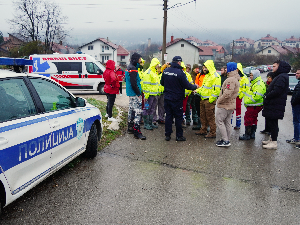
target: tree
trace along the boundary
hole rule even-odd
[[[3,34],[0,30],[0,44],[4,42]]]
[[[14,2],[16,15],[15,13],[14,19],[8,21],[18,33],[32,41],[44,41],[45,47],[45,51],[50,52],[54,41],[58,40],[62,40],[66,37],[67,33],[62,25],[67,21],[67,17],[61,16],[61,11],[59,6],[53,2],[49,2],[45,0],[19,0]]]

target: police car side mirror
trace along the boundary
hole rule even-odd
[[[76,97],[76,107],[85,107],[86,106],[86,102],[85,99],[78,97]]]

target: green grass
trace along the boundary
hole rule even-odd
[[[98,144],[98,151],[102,150],[104,148],[110,144],[111,142],[124,133],[124,132],[127,127],[127,115],[128,115],[124,108],[121,108],[122,112],[121,118],[122,120],[119,125],[119,130],[112,130],[106,129],[109,127],[107,126],[103,126],[103,131],[101,139],[99,143]],[[104,125],[105,123],[109,125],[112,122],[108,122],[106,117],[105,119],[106,109],[106,102],[104,102],[97,100],[93,98],[87,98],[87,101],[91,104],[98,108],[99,108],[100,111],[102,116],[102,124]],[[116,118],[118,114],[118,110],[114,105],[113,109],[113,113],[112,114],[114,118]]]

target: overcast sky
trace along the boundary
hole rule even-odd
[[[254,0],[250,1],[242,0],[197,0],[196,3],[191,0],[168,0],[168,6],[176,6],[168,10],[168,22],[167,41],[169,41],[171,36],[186,38],[188,36],[194,36],[202,40],[210,39],[218,43],[227,43],[242,36],[251,38],[256,40],[269,34],[282,40],[294,35],[299,38],[300,36],[299,24],[300,20],[300,0]],[[72,29],[69,42],[81,44],[88,42],[100,37],[108,37],[113,41],[118,42],[122,41],[133,42],[141,41],[146,42],[149,37],[154,41],[162,41],[163,13],[163,0],[60,0],[56,0],[62,10],[63,15],[68,17],[68,22],[65,26],[68,30]],[[0,16],[1,24],[0,29],[6,37],[8,32],[12,32],[9,25],[6,21],[13,18],[14,13],[12,0],[0,0]],[[178,3],[185,4],[181,7]]]

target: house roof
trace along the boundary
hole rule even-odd
[[[115,49],[116,49],[119,47],[113,43],[109,41],[105,38],[99,38],[97,39],[96,39],[90,42],[79,47],[80,48],[84,47],[85,46],[93,43],[94,42],[98,41],[98,40],[106,44]]]
[[[284,41],[294,41],[299,42],[300,40],[300,38],[296,38],[293,36],[290,37],[292,38],[288,38]]]
[[[170,47],[171,45],[175,44],[180,41],[183,41],[195,47],[196,48],[198,47],[192,44],[186,40],[182,38],[177,38],[172,41],[167,43],[166,44],[166,48]],[[160,52],[162,49],[162,47],[159,47]]]
[[[207,40],[202,42],[204,45],[205,43],[209,44],[213,46],[217,46],[218,44],[210,40]]]
[[[297,54],[299,51],[300,50],[294,47],[284,46],[283,47],[283,48],[295,54]]]
[[[123,48],[120,44],[117,49],[117,55],[124,56],[126,56],[130,54],[128,50],[127,51],[124,47]]]
[[[274,37],[270,36],[270,34],[267,34],[267,36],[263,38],[259,39],[262,40],[268,40],[277,41],[278,43],[282,43],[280,40]]]
[[[202,44],[203,42],[197,38],[192,36],[190,36],[184,40],[191,41],[193,41],[199,44]]]
[[[287,50],[284,48],[280,46],[276,45],[270,45],[272,46],[268,46],[259,51],[260,52],[267,49],[268,48],[272,48],[276,51],[281,54],[288,54],[288,50]]]
[[[237,41],[244,41],[250,44],[254,44],[255,41],[249,38],[239,37],[241,38],[234,40]]]
[[[76,50],[70,47],[61,45],[57,43],[53,43],[52,50],[54,52],[56,52],[62,54],[72,54],[76,53]]]
[[[9,40],[9,37],[3,37],[4,42],[5,42]]]
[[[28,42],[30,39],[21,35],[17,33],[8,33],[9,35],[14,37],[24,42]]]
[[[198,46],[199,50],[199,55],[202,56],[213,56],[213,53],[212,48],[209,48],[213,46]]]

